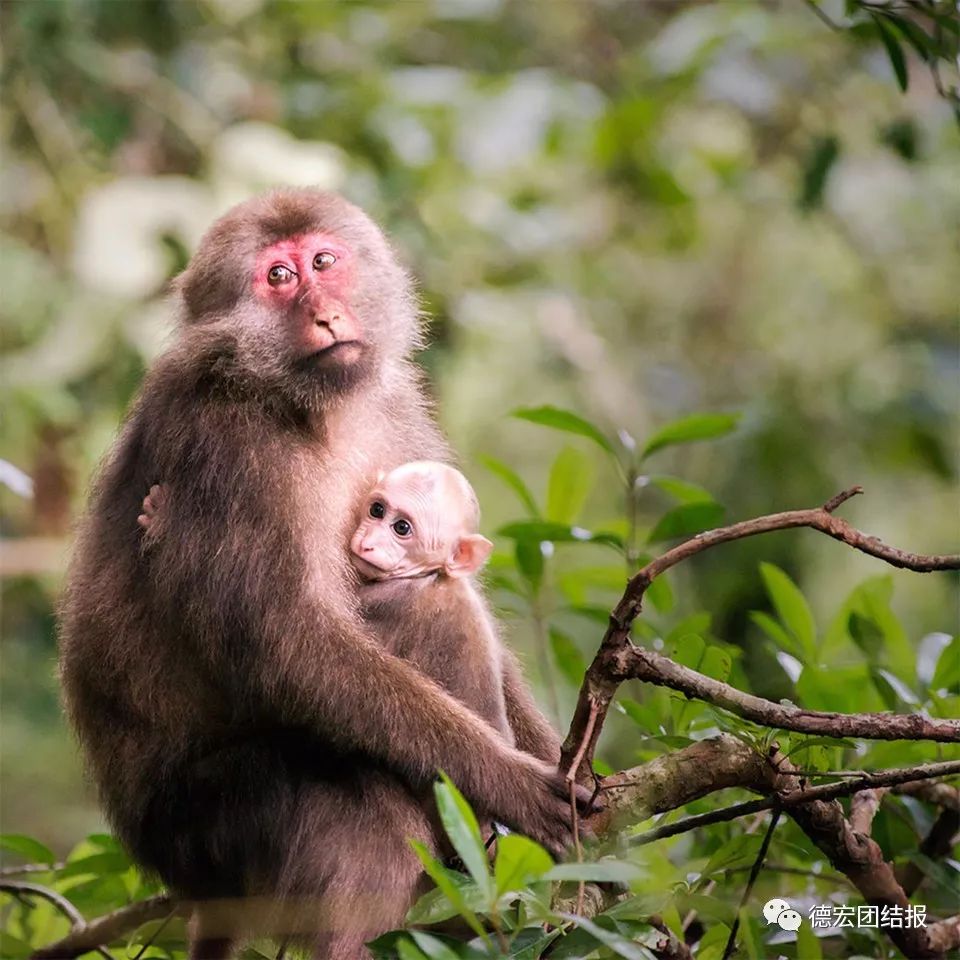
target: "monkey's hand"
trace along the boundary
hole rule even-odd
[[[505,784],[504,796],[498,798],[500,805],[492,812],[498,820],[542,844],[555,858],[560,859],[574,844],[570,785],[563,774],[556,767],[525,754],[521,754],[523,761],[518,766],[519,779]],[[591,802],[593,793],[587,788],[575,783],[573,791],[579,816],[585,818],[602,808],[598,801]],[[580,828],[581,835],[589,835],[589,828],[581,823]]]
[[[163,523],[166,513],[168,498],[168,487],[159,485],[152,485],[142,503],[142,513],[138,515],[137,522],[152,538],[156,538],[162,533]]]

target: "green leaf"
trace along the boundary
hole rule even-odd
[[[720,871],[742,866],[748,866],[754,862],[763,838],[756,835],[739,834],[715,851],[702,870],[703,876],[710,876]]]
[[[593,424],[572,412],[547,405],[535,408],[524,408],[513,411],[512,416],[530,422],[588,438],[615,457],[616,450],[612,442]]]
[[[440,888],[434,887],[423,894],[409,910],[406,917],[405,923],[409,925],[419,925],[428,926],[437,924],[460,915],[459,907],[453,904]],[[471,908],[482,909],[483,905],[479,896],[471,898],[470,893],[480,894],[475,885],[463,874],[447,870],[448,877],[461,892],[461,899]]]
[[[795,757],[815,747],[822,747],[833,748],[842,747],[850,749],[856,749],[856,742],[844,738],[836,737],[818,736],[806,739],[797,745],[791,748],[786,754],[787,757]]]
[[[588,933],[597,941],[605,946],[616,955],[627,960],[655,960],[654,954],[640,944],[633,943],[616,933],[606,930],[594,921],[575,915],[562,913],[558,915]]]
[[[919,868],[935,885],[940,887],[950,896],[954,898],[960,898],[960,872],[932,859],[928,856],[917,851],[907,853],[907,858]]]
[[[615,707],[620,710],[645,731],[650,732],[656,730],[657,720],[656,712],[651,706],[642,704],[628,697],[622,697],[615,701]]]
[[[508,956],[513,960],[537,960],[544,955],[545,949],[562,935],[562,931],[558,928],[544,934],[540,928],[528,928],[520,931],[511,944]]]
[[[456,882],[451,878],[450,874],[432,855],[425,845],[413,838],[408,841],[423,865],[425,871],[441,892],[475,933],[486,941],[488,937],[475,912],[468,906],[462,893]]]
[[[884,642],[884,634],[880,627],[871,619],[854,610],[850,614],[848,618],[848,631],[851,637],[857,644],[869,661],[874,662],[878,660],[883,652]]]
[[[899,42],[894,32],[881,17],[874,15],[872,17],[880,38],[884,46],[902,92],[908,90],[909,78],[905,57]]]
[[[555,660],[563,675],[575,688],[579,689],[583,681],[587,666],[581,653],[573,639],[555,627],[550,627],[549,634],[551,647]]]
[[[495,893],[491,875],[490,864],[477,819],[467,801],[446,774],[440,771],[441,782],[434,783],[434,792],[441,821],[447,835],[477,886],[486,893],[492,904]]]
[[[688,633],[678,638],[673,645],[670,656],[678,664],[697,670],[706,648],[706,643],[699,635]]]
[[[881,694],[892,710],[898,709],[902,704],[914,709],[920,708],[920,701],[916,693],[902,680],[894,674],[885,669],[877,667],[871,667],[871,675]]]
[[[804,922],[796,932],[796,948],[798,957],[802,957],[806,960],[822,960],[823,955],[821,950],[820,941],[813,929],[811,924]]]
[[[409,940],[401,939],[396,942],[395,946],[399,960],[430,960],[425,954]]]
[[[11,960],[19,960],[31,957],[36,949],[28,943],[4,931],[0,930],[0,955]]]
[[[764,562],[759,565],[766,589],[782,623],[799,643],[804,653],[805,662],[814,662],[816,658],[816,626],[808,602],[799,589],[784,571],[772,564]]]
[[[661,573],[648,586],[645,596],[659,614],[667,614],[673,609],[675,602],[673,591],[668,578],[665,573]]]
[[[515,543],[515,558],[517,567],[524,578],[536,591],[542,581],[544,566],[544,558],[540,540],[518,539]]]
[[[581,451],[566,445],[560,452],[552,465],[548,482],[546,513],[548,520],[570,524],[577,518],[583,506],[593,481],[593,470],[591,460]]]
[[[722,519],[725,511],[721,505],[714,502],[696,502],[681,505],[672,509],[662,516],[648,537],[648,543],[689,536],[717,526]]]
[[[439,937],[424,931],[410,930],[409,934],[423,954],[430,960],[460,960],[460,955]]]
[[[542,877],[553,865],[553,861],[549,853],[533,840],[518,834],[511,834],[497,838],[497,853],[494,873],[498,895],[521,888],[531,881]]]
[[[571,543],[596,543],[610,546],[623,551],[623,541],[618,535],[604,531],[592,532],[584,528],[546,521],[531,520],[512,523],[497,530],[498,535],[513,539],[528,539],[540,542],[545,541]]]
[[[678,621],[664,637],[664,642],[668,648],[690,633],[701,636],[709,632],[712,620],[711,613],[701,611],[687,616]]]
[[[822,207],[824,193],[828,177],[840,154],[840,141],[832,135],[819,137],[815,139],[805,160],[798,205],[802,210],[809,211]]]
[[[532,517],[539,517],[539,509],[533,495],[527,486],[517,473],[506,464],[495,458],[488,456],[481,456],[477,458],[479,462],[514,491]]]
[[[55,856],[46,846],[29,836],[17,834],[2,834],[0,838],[0,849],[14,853],[21,857],[28,863],[39,863],[51,865],[55,862]]]
[[[778,649],[789,653],[803,660],[804,652],[797,641],[781,624],[768,614],[762,611],[750,611],[748,615],[749,619],[762,630],[773,642]]]
[[[713,502],[715,498],[706,489],[696,484],[668,475],[650,476],[650,483],[682,503]]]
[[[699,672],[717,680],[724,681],[728,678],[732,664],[732,658],[728,651],[717,645],[708,645],[699,667]]]
[[[939,657],[930,686],[931,689],[936,691],[945,689],[954,693],[960,692],[960,637],[956,637],[944,648]]]
[[[627,883],[641,879],[644,875],[642,869],[636,864],[615,860],[606,860],[593,862],[557,864],[543,875],[543,879],[550,881],[575,881]]]
[[[666,425],[649,438],[641,454],[642,459],[667,446],[704,440],[719,437],[729,433],[735,429],[740,418],[739,414],[694,414]]]
[[[65,879],[71,877],[93,875],[99,879],[110,874],[120,874],[125,872],[131,867],[131,861],[121,850],[90,855],[69,861],[58,873],[58,879]]]

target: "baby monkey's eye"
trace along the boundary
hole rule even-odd
[[[285,284],[292,280],[295,275],[292,270],[281,264],[275,264],[270,269],[267,275],[268,283],[272,286],[277,286]]]
[[[315,270],[320,271],[326,270],[336,262],[336,258],[332,253],[324,251],[315,255],[313,262],[313,266]]]
[[[412,526],[406,519],[398,519],[392,526],[392,528],[397,535],[404,538],[410,535],[412,531]]]
[[[374,518],[381,519],[385,516],[385,508],[384,504],[378,501],[374,501],[369,508],[369,515]]]

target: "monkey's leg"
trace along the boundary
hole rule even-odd
[[[314,785],[305,801],[298,844],[291,850],[291,862],[284,878],[285,898],[295,911],[289,931],[310,948],[317,960],[366,960],[370,953],[363,944],[387,931],[402,925],[406,913],[426,886],[422,867],[407,839],[413,837],[435,850],[435,827],[425,803],[410,792],[402,783],[376,770],[360,773],[350,786]]]

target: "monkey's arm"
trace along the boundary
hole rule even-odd
[[[504,647],[502,655],[503,687],[508,720],[519,749],[552,764],[556,764],[560,761],[561,739],[536,704],[524,677],[518,660],[513,652]]]
[[[191,508],[190,499],[178,489],[178,509],[170,512],[165,534],[150,556],[155,572],[153,590],[162,592],[162,610],[181,624],[180,634],[206,675],[215,679],[236,715],[285,729],[311,731],[316,750],[327,744],[339,753],[369,756],[393,770],[417,789],[424,789],[442,769],[454,780],[481,816],[489,816],[533,837],[559,856],[571,841],[566,783],[553,766],[506,744],[490,726],[409,663],[386,652],[366,631],[343,598],[345,591],[333,569],[321,587],[305,576],[302,557],[289,552],[290,531],[247,509],[244,500],[234,500],[230,515],[212,521]],[[589,805],[586,791],[579,800]]]

